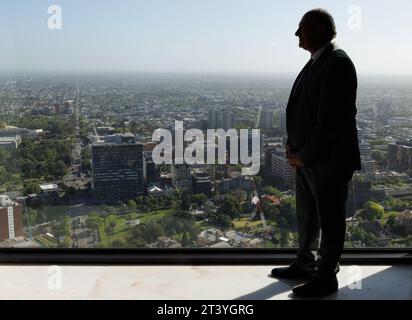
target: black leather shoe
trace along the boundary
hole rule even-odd
[[[296,296],[309,298],[322,297],[332,294],[338,290],[338,282],[336,276],[329,276],[328,277],[322,276],[318,276],[312,279],[312,280],[305,284],[294,287],[292,291]]]
[[[304,269],[301,265],[296,262],[293,262],[290,266],[286,267],[279,268],[275,268],[271,270],[271,274],[272,276],[277,278],[294,279],[309,279],[313,276],[312,275],[311,271],[308,269]]]

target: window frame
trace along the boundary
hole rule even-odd
[[[0,263],[13,264],[75,264],[136,265],[260,265],[289,264],[295,259],[297,248],[279,248],[275,249],[259,248],[235,248],[227,249],[205,248],[161,248],[157,249],[149,248],[110,248],[106,249],[86,248],[35,248],[0,248]],[[343,252],[340,262],[344,264],[368,264],[377,265],[400,264],[412,264],[412,248],[346,248]]]

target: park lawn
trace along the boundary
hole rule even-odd
[[[202,231],[215,227],[215,226],[204,221],[197,221],[196,220],[195,225],[200,228],[201,232]]]
[[[111,215],[106,218],[106,224],[104,218],[100,218],[99,225],[99,235],[101,244],[105,247],[110,247],[111,243],[115,240],[122,239],[127,239],[131,237],[133,228],[130,228],[127,223],[128,221],[128,215],[125,216]],[[141,223],[145,223],[157,220],[173,212],[173,209],[166,209],[164,210],[159,210],[137,215],[133,214],[133,219],[140,219]],[[105,226],[110,224],[110,221],[115,221],[116,223],[112,234],[108,234],[105,229]]]
[[[21,191],[23,188],[23,184],[21,180],[21,176],[23,176],[19,173],[13,173],[11,176],[11,180],[7,181],[4,181],[0,186],[0,193],[3,193],[11,190],[16,191]]]
[[[245,227],[248,223],[248,227],[254,228],[259,226],[262,225],[262,220],[250,221],[250,218],[242,218],[240,219],[236,219],[232,221],[233,224],[235,229],[241,229]]]
[[[39,184],[46,182],[48,180],[44,177],[43,177],[39,179],[29,179],[24,178],[22,173],[18,172],[20,173],[13,173],[12,175],[12,179],[1,184],[0,189],[0,193],[3,193],[11,190],[16,191],[23,191],[24,187],[24,184],[34,183]]]
[[[110,246],[111,242],[120,238],[126,238],[131,235],[132,229],[126,224],[127,220],[127,217],[119,216],[115,215],[111,215],[106,218],[100,218],[99,225],[99,232],[100,242],[106,247]],[[116,226],[115,226],[112,234],[108,234],[105,229],[106,226],[110,225],[111,220],[116,222]],[[105,222],[106,219],[106,224]]]
[[[155,221],[170,214],[175,210],[173,209],[162,209],[164,210],[159,210],[153,211],[146,213],[139,214],[137,218],[139,218],[141,222],[142,223],[146,223],[151,221]]]

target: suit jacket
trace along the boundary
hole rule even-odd
[[[351,60],[344,51],[331,44],[310,67],[300,81],[295,81],[286,111],[286,122],[288,138],[287,143],[291,148],[292,152],[297,153],[305,167],[315,167],[321,171],[330,172],[342,171],[351,172],[361,169],[361,165],[357,131],[356,118],[357,110],[356,105],[357,77],[355,68]]]

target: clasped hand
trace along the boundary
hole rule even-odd
[[[298,168],[304,167],[304,165],[303,163],[296,153],[292,153],[289,145],[286,145],[286,156],[288,160],[288,163],[292,166],[294,166]]]

